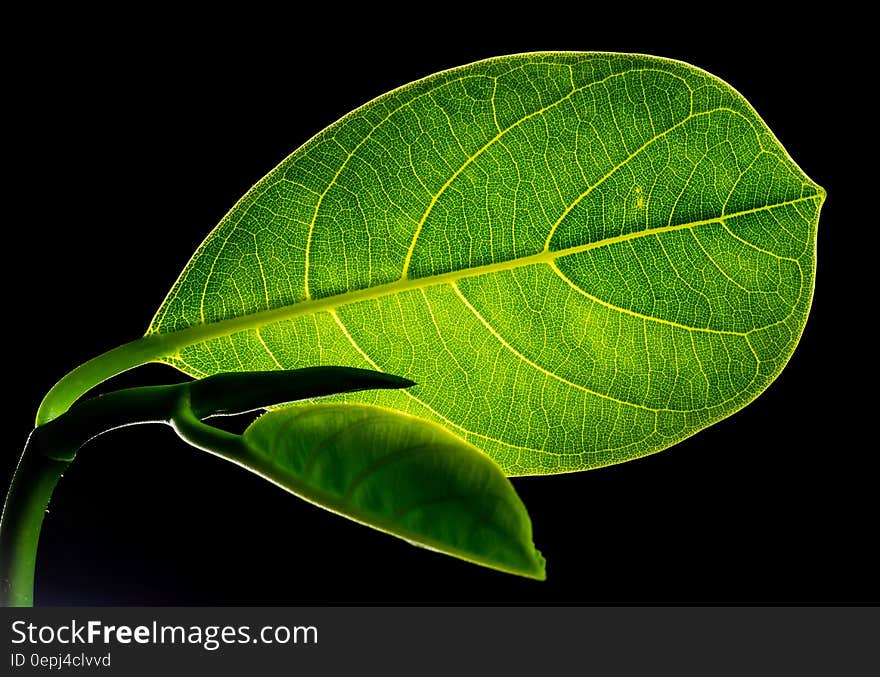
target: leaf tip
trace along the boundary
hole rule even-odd
[[[389,376],[392,380],[397,383],[399,388],[409,388],[418,384],[410,379],[391,375]]]
[[[539,550],[535,549],[534,551],[535,561],[535,566],[534,571],[530,577],[538,581],[546,581],[547,577],[546,570],[546,560]]]
[[[526,578],[542,582],[547,580],[546,567],[546,560],[538,549],[532,546],[531,551],[526,554],[526,561],[521,561],[521,565],[515,570],[508,569],[507,571]]]

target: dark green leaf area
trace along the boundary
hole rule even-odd
[[[379,407],[356,404],[319,404],[273,411],[258,419],[243,435],[253,457],[249,465],[280,486],[320,506],[416,544],[492,568],[537,579],[545,579],[544,560],[533,546],[531,522],[524,506],[498,465],[482,452],[433,423]]]

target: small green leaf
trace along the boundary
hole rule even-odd
[[[272,411],[254,422],[242,436],[251,455],[246,464],[274,483],[315,504],[418,545],[499,570],[541,580],[545,579],[544,560],[533,545],[531,523],[525,508],[501,469],[485,454],[435,424],[383,408],[367,405],[318,404]]]
[[[288,370],[221,373],[195,381],[171,385],[151,386],[122,389],[80,401],[65,413],[35,429],[28,443],[53,459],[71,461],[80,447],[94,437],[119,427],[141,423],[172,422],[179,413],[182,403],[194,419],[239,413],[335,394],[350,393],[366,389],[406,388],[415,384],[408,379],[375,371],[348,367],[328,366]]]

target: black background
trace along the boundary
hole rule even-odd
[[[536,17],[516,16],[516,31],[464,21],[430,33],[423,21],[406,30],[340,29],[334,21],[307,24],[262,17],[263,24],[231,26],[225,31],[177,27],[172,16],[143,32],[131,21],[109,29],[37,31],[9,68],[13,173],[5,202],[21,210],[5,224],[8,402],[2,469],[9,478],[43,393],[68,370],[101,352],[140,335],[196,246],[242,194],[297,146],[353,108],[397,86],[446,68],[500,54],[539,50],[600,50],[641,52],[682,59],[718,75],[745,95],[807,174],[829,192],[820,222],[817,294],[804,337],[784,373],[748,408],[669,450],[641,460],[587,473],[513,480],[533,518],[537,545],[548,559],[548,582],[538,583],[505,576],[416,548],[317,509],[230,465],[186,446],[167,427],[143,426],[114,432],[85,447],[59,486],[43,529],[35,595],[39,604],[297,605],[302,604],[852,604],[880,602],[871,542],[876,536],[876,443],[870,440],[871,417],[861,416],[854,384],[869,377],[859,352],[865,327],[850,314],[854,292],[848,277],[857,204],[847,177],[840,73],[854,61],[812,40],[820,26],[802,29],[771,20],[713,24],[712,33],[682,25],[657,26],[634,9],[621,14],[614,30],[579,17],[544,24]],[[116,379],[115,386],[181,379],[170,368],[148,367]]]

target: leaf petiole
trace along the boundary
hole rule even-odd
[[[32,431],[25,446],[8,493],[0,522],[0,606],[32,606],[37,547],[43,519],[55,486],[82,446],[90,440],[108,431],[124,426],[147,423],[169,423],[185,441],[243,465],[247,449],[239,436],[202,423],[203,418],[244,412],[293,401],[372,388],[399,388],[413,385],[412,381],[380,372],[344,367],[315,367],[289,371],[225,373],[182,384],[124,389],[83,401]]]

